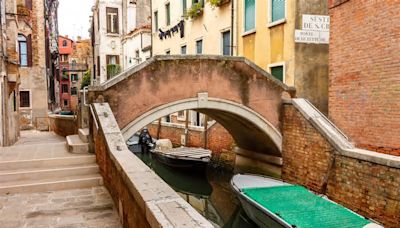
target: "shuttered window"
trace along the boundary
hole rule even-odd
[[[271,73],[274,77],[283,82],[284,71],[283,66],[274,66],[276,67],[271,67]]]
[[[187,9],[187,0],[182,0],[182,14],[185,15],[186,15]]]
[[[106,8],[107,20],[107,33],[111,33],[115,34],[119,33],[119,21],[118,12],[118,8],[112,8],[108,7]]]
[[[183,55],[187,54],[187,46],[185,45],[183,46],[181,46],[181,54]]]
[[[154,14],[154,24],[155,32],[159,31],[158,30],[158,11],[155,11]]]
[[[227,31],[222,33],[222,43],[223,49],[222,54],[225,55],[231,55],[231,35],[230,31]]]
[[[202,54],[203,50],[203,40],[200,40],[196,41],[196,54]]]
[[[166,25],[169,26],[171,21],[170,12],[170,3],[168,3],[165,5],[166,17]]]
[[[245,32],[255,29],[255,0],[244,0],[244,11],[245,9],[244,16],[244,28]]]
[[[66,84],[62,84],[62,93],[68,93],[69,92],[68,85]]]
[[[274,22],[285,18],[285,0],[271,0],[271,22]]]

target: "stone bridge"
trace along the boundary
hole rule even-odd
[[[117,121],[126,139],[151,122],[169,114],[189,109],[203,113],[214,119],[229,131],[239,147],[243,149],[276,156],[281,156],[282,143],[281,126],[281,119],[282,97],[289,98],[295,96],[295,89],[284,84],[252,63],[241,57],[201,56],[156,56],[145,63],[133,68],[97,87],[91,88],[89,97],[92,102],[100,96],[109,103]]]
[[[153,58],[123,73],[98,87],[90,88],[88,97],[91,111],[89,125],[91,138],[90,142],[96,156],[105,185],[109,190],[117,206],[123,223],[125,227],[213,227],[159,177],[130,152],[125,143],[128,138],[142,127],[159,118],[174,112],[186,109],[193,109],[209,115],[224,126],[234,137],[239,147],[254,152],[255,157],[262,154],[277,156],[282,158],[282,179],[288,182],[302,185],[335,201],[365,216],[375,219],[388,227],[400,227],[400,157],[393,156],[355,148],[338,128],[305,99],[295,98],[295,89],[286,86],[247,60],[237,57],[193,56],[165,56]]]

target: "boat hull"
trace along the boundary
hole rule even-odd
[[[187,159],[182,159],[163,155],[159,153],[153,152],[152,153],[154,157],[160,162],[168,166],[176,168],[184,169],[188,169],[205,170],[206,167],[208,163],[208,161],[203,161]]]

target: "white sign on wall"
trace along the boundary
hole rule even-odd
[[[304,43],[325,44],[329,44],[329,32],[330,20],[329,16],[323,15],[312,15],[304,14],[302,17],[302,30],[295,30],[295,43]]]

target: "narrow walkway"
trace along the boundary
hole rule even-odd
[[[62,181],[81,177],[100,175],[94,173],[97,169],[94,154],[72,154],[68,152],[65,138],[58,136],[51,132],[23,131],[20,140],[12,147],[0,148],[0,227],[3,228],[52,227],[102,227],[117,228],[121,226],[116,208],[106,188],[97,184],[88,184],[84,181],[78,182],[66,188],[66,184],[56,184],[42,185],[31,191],[25,187],[10,188],[16,193],[6,194],[8,191],[1,191],[3,187],[12,183],[17,185],[40,181],[47,182]],[[39,167],[34,163],[40,160],[46,161]],[[92,168],[91,161],[96,167]],[[71,160],[75,163],[68,164]],[[30,174],[20,174],[25,172]]]

